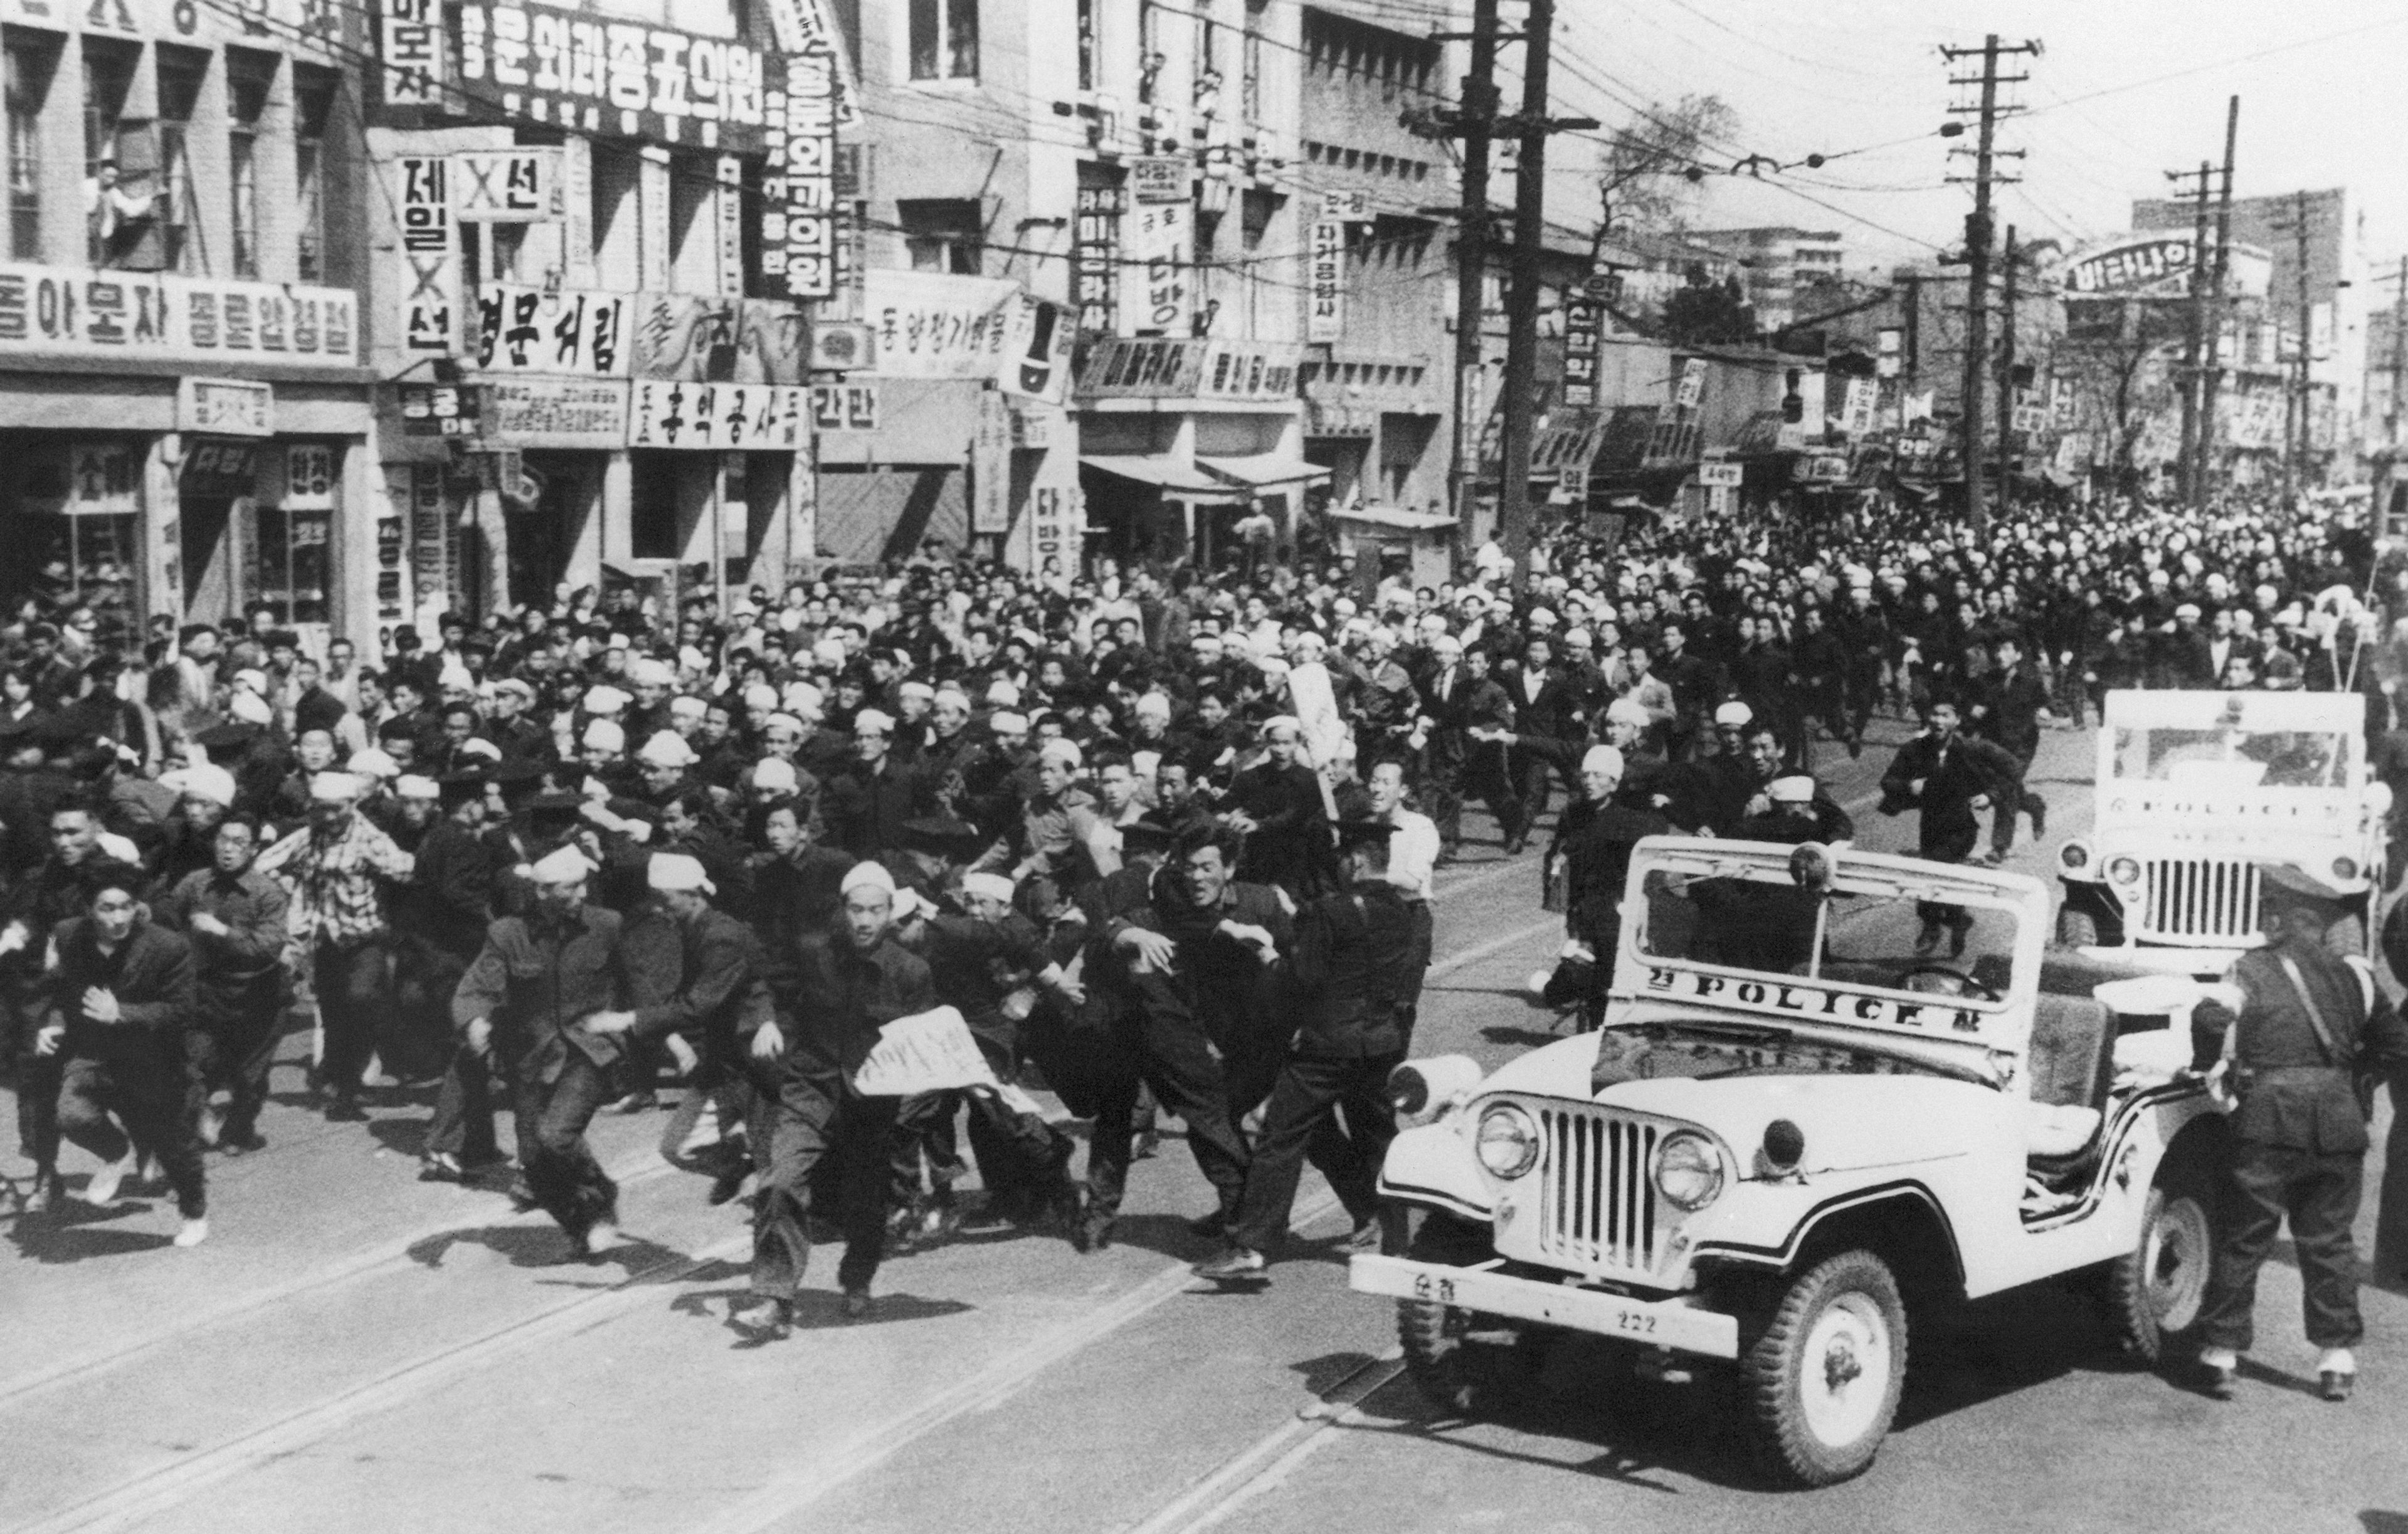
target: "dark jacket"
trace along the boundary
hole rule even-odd
[[[773,1016],[769,993],[763,979],[760,945],[752,929],[724,912],[708,908],[693,920],[679,924],[681,973],[676,989],[660,1001],[637,1007],[632,1032],[636,1037],[655,1037],[674,1032],[697,1042],[708,1041],[724,1049],[750,1034]]]
[[[181,1071],[184,1058],[183,1035],[195,1020],[197,1005],[196,970],[189,945],[182,937],[140,918],[113,955],[100,952],[92,917],[79,916],[58,922],[48,938],[56,962],[47,973],[49,998],[45,1025],[64,1024],[63,1057],[102,1059],[169,1072]],[[87,989],[95,987],[113,992],[121,1009],[121,1021],[106,1025],[86,1017],[82,1000]]]
[[[162,924],[183,934],[194,948],[203,995],[248,991],[280,972],[281,956],[287,942],[286,918],[290,898],[280,882],[251,871],[230,876],[212,869],[186,874],[167,895],[156,913]],[[191,917],[206,911],[230,929],[223,936],[194,930]]]
[[[2243,1142],[2329,1154],[2361,1154],[2371,1143],[2351,1080],[2354,1069],[2386,1070],[2408,1064],[2408,1025],[2380,995],[2371,1013],[2356,969],[2317,944],[2296,942],[2243,953],[2229,974],[2244,994],[2238,1019],[2212,1000],[2194,1009],[2194,1057],[2202,1069],[2218,1058],[2228,1027],[2235,1030],[2233,1086],[2241,1100],[2233,1129]],[[2282,963],[2290,958],[2341,1053],[2339,1060],[2327,1051]]]
[[[1971,800],[2001,789],[1982,757],[1961,739],[1953,740],[1943,748],[1934,735],[1917,735],[1902,745],[1883,780],[1883,811],[1894,814],[1905,807],[1920,807],[1919,855],[1943,861],[1961,861],[1974,850],[1980,829]],[[1919,795],[1913,788],[1917,779],[1924,783]]]
[[[1313,901],[1298,912],[1291,970],[1297,1022],[1296,1050],[1301,1054],[1357,1058],[1402,1053],[1408,1009],[1419,987],[1412,913],[1400,890],[1382,877],[1362,881],[1352,888]]]
[[[618,949],[622,924],[618,914],[595,905],[581,905],[573,915],[555,920],[538,909],[495,921],[455,992],[451,1007],[453,1023],[462,1028],[480,1017],[491,1018],[501,1057],[530,1080],[556,1081],[572,1048],[601,1067],[620,1058],[623,1047],[616,1037],[595,1034],[577,1025],[593,1013],[615,1009],[623,987]]]
[[[788,1041],[787,1069],[814,1076],[837,1071],[850,1077],[878,1044],[881,1029],[890,1021],[931,1010],[937,1003],[927,963],[900,945],[890,932],[865,953],[842,936],[809,956],[813,961],[794,1036]]]
[[[493,851],[478,833],[446,818],[431,825],[417,848],[410,882],[395,890],[393,910],[396,929],[462,960],[478,952],[492,918],[494,869]]]

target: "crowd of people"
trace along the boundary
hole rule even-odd
[[[846,1308],[864,1312],[882,1255],[983,1219],[1109,1245],[1132,1159],[1151,1150],[1154,1114],[1176,1115],[1214,1201],[1193,1224],[1224,1244],[1208,1276],[1260,1283],[1283,1239],[1303,1162],[1324,1170],[1367,1245],[1376,1239],[1372,1182],[1393,1126],[1383,1085],[1409,1046],[1433,938],[1429,897],[1478,801],[1509,857],[1547,834],[1528,888],[1565,917],[1572,952],[1547,1000],[1597,1016],[1631,844],[1650,832],[1844,842],[1854,827],[1813,771],[1818,752],[1861,753],[1877,713],[1909,723],[1882,808],[1919,809],[1926,857],[1996,857],[2047,808],[2022,782],[2044,726],[2080,720],[2115,686],[2361,689],[2383,728],[2403,654],[2366,604],[2385,566],[2364,532],[2311,511],[2234,501],[2206,519],[2128,501],[2025,509],[1986,533],[1911,501],[1874,499],[1840,514],[1642,525],[1610,545],[1559,533],[1520,572],[1492,542],[1436,589],[1335,560],[1226,584],[1111,566],[1054,583],[985,563],[933,561],[662,606],[632,586],[420,633],[399,627],[371,659],[338,638],[315,654],[270,611],[114,643],[72,606],[0,629],[0,1007],[35,1217],[64,1202],[63,1140],[102,1163],[79,1198],[106,1205],[150,1159],[174,1191],[184,1245],[207,1237],[207,1158],[257,1151],[271,1072],[314,1017],[306,1085],[326,1119],[360,1121],[385,1084],[437,1087],[419,1174],[501,1186],[557,1220],[576,1256],[616,1243],[616,1191],[585,1139],[595,1115],[665,1107],[664,1154],[754,1211],[751,1326],[785,1328],[813,1240],[840,1235]],[[959,1012],[994,1081],[901,1098],[863,1093],[855,1080],[888,1024],[946,1006]],[[1040,1084],[1091,1127],[1084,1166],[1028,1089]],[[966,1135],[985,1196],[962,1196]]]

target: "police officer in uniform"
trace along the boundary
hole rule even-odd
[[[2202,1368],[2210,1395],[2230,1399],[2241,1353],[2251,1347],[2257,1275],[2287,1214],[2300,1267],[2307,1341],[2321,1350],[2318,1368],[2324,1399],[2346,1400],[2356,1378],[2352,1349],[2363,1335],[2353,1235],[2369,1135],[2352,1078],[2357,1069],[2408,1061],[2408,1025],[2376,994],[2370,973],[2329,951],[2324,936],[2343,912],[2333,891],[2294,868],[2268,864],[2261,868],[2261,921],[2268,944],[2241,956],[2228,976],[2243,997],[2237,1018],[2221,1001],[2204,1001],[2194,1011],[2195,1063],[2207,1070],[2229,1046],[2228,1080],[2240,1103],[2231,1120],[2237,1145],[2200,1322]]]
[[[1369,818],[1337,823],[1344,888],[1309,903],[1297,916],[1291,971],[1300,1021],[1293,1051],[1277,1078],[1228,1235],[1229,1249],[1195,1269],[1198,1276],[1224,1284],[1265,1281],[1268,1256],[1285,1235],[1303,1163],[1309,1155],[1322,1168],[1355,1224],[1354,1246],[1366,1248],[1377,1230],[1375,1178],[1396,1128],[1385,1083],[1403,1055],[1408,1009],[1420,983],[1414,922],[1402,890],[1387,880],[1390,820]],[[1345,1120],[1340,1133],[1332,1117],[1341,1110]]]

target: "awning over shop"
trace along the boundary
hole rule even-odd
[[[1225,482],[1254,487],[1268,487],[1328,479],[1330,469],[1281,452],[1231,457],[1197,456],[1197,466],[1221,477]]]
[[[1109,455],[1093,454],[1081,456],[1081,465],[1112,476],[1174,492],[1227,493],[1228,485],[1169,455]]]
[[[1415,512],[1394,506],[1371,505],[1355,507],[1334,508],[1329,515],[1339,520],[1367,523],[1406,531],[1422,532],[1455,529],[1457,519],[1445,514]]]

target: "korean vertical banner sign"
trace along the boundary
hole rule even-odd
[[[379,46],[382,103],[388,107],[440,107],[444,92],[446,50],[441,6],[435,0],[381,0],[377,12],[380,27]]]
[[[783,89],[771,91],[768,166],[764,189],[763,264],[767,275],[782,280],[783,293],[796,299],[826,299],[837,292],[835,165],[836,68],[833,55],[822,49],[783,57]]]
[[[458,255],[449,188],[450,164],[444,156],[400,157],[394,162],[397,180],[402,259],[398,278],[398,329],[404,352],[419,356],[456,355],[458,345]]]
[[[1318,343],[1336,342],[1342,338],[1344,320],[1344,273],[1345,252],[1344,224],[1335,220],[1317,220],[1311,225],[1308,283],[1308,308],[1307,341]]]
[[[1133,301],[1122,305],[1122,320],[1129,333],[1184,337],[1192,333],[1193,295],[1188,271],[1194,235],[1193,205],[1187,202],[1150,204],[1140,202],[1125,213],[1122,220],[1131,277],[1142,286]]]
[[[1598,402],[1598,352],[1601,325],[1601,307],[1598,299],[1575,290],[1568,293],[1565,300],[1565,358],[1563,367],[1563,402],[1568,407],[1594,407]]]

